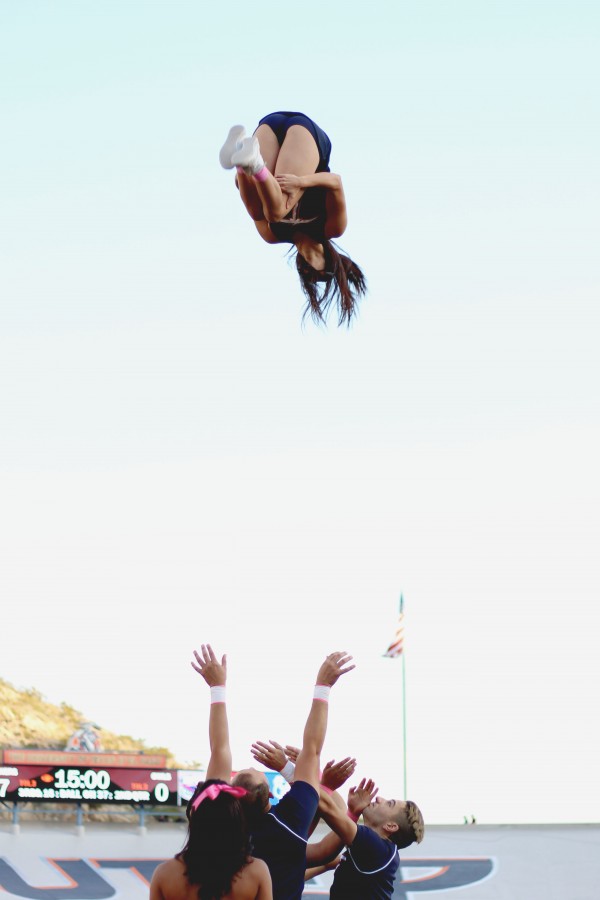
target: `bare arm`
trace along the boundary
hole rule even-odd
[[[350,846],[356,837],[357,829],[356,822],[363,811],[374,799],[378,791],[372,779],[362,779],[358,787],[350,789],[348,801],[348,812],[342,809],[332,796],[322,793],[319,802],[319,810],[323,818],[343,845]],[[335,845],[332,838],[324,849],[328,850],[332,849]],[[330,839],[329,835],[324,840]]]
[[[342,809],[334,800],[334,799],[326,794],[322,794],[319,803],[319,810],[322,817],[333,831],[340,842],[342,846],[349,846],[353,841],[357,832],[357,826],[355,821],[348,817],[346,809]]]
[[[272,883],[269,870],[265,862],[259,859],[254,859],[252,863],[253,867],[258,863],[258,881],[257,892],[255,896],[255,900],[273,900]]]
[[[323,745],[326,732],[328,716],[328,701],[320,699],[313,699],[311,709],[305,726],[303,738],[303,745],[296,763],[295,776],[295,781],[304,781],[310,783],[318,792],[319,784],[320,755]],[[333,686],[341,675],[353,670],[355,665],[348,665],[352,657],[344,652],[334,652],[328,656],[320,668],[317,677],[317,685],[328,687]]]
[[[307,843],[306,862],[307,868],[311,868],[317,866],[325,865],[337,857],[345,846],[344,842],[335,832],[331,831],[323,838],[317,842],[311,842]]]
[[[306,846],[306,863],[310,866],[324,866],[323,871],[336,867],[329,864],[344,850],[344,842],[335,831],[331,831],[325,837]],[[335,805],[341,817],[347,817],[346,805],[336,790],[330,793],[321,787],[319,794],[319,806],[317,817],[324,816],[324,812],[331,814]],[[315,876],[321,873],[315,871]]]
[[[342,185],[341,176],[337,174],[329,172],[316,173],[305,175],[280,174],[275,177],[284,192],[289,188],[293,188],[297,190],[305,190],[312,187],[320,187],[330,191],[336,191],[343,190]]]
[[[150,887],[149,900],[165,900],[163,892],[161,888],[162,872],[164,864],[160,864],[155,870],[152,877]]]
[[[335,803],[345,816],[347,810],[347,806],[338,790],[354,772],[356,765],[356,760],[352,758],[348,757],[337,763],[332,760],[326,764],[321,775],[321,782],[319,792],[319,804],[315,826],[322,814],[323,804],[327,810],[329,801]]]
[[[314,877],[336,868],[342,859],[338,856],[328,863],[305,869],[305,881],[307,881]]]
[[[215,778],[227,781],[231,779],[232,759],[229,741],[229,734],[226,704],[224,700],[216,701],[212,700],[209,717],[209,738],[211,754],[206,775],[207,780]],[[211,687],[226,686],[227,672],[226,654],[222,656],[220,664],[209,644],[201,646],[201,655],[194,651],[195,660],[191,664],[194,669],[201,674],[205,681]]]
[[[347,818],[347,806],[343,799],[336,789],[343,784],[354,771],[356,764],[356,759],[348,757],[336,764],[333,760],[327,763],[321,777],[318,813],[321,817],[328,813],[330,819],[333,814],[333,808],[337,806],[338,814],[343,818]],[[321,866],[326,864],[323,870],[334,868],[337,863],[330,865],[331,861],[336,858],[345,845],[344,841],[336,832],[332,831],[320,841],[307,845],[307,860],[309,864]],[[355,838],[348,832],[348,837]]]

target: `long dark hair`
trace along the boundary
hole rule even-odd
[[[191,884],[198,885],[198,900],[218,900],[230,891],[234,877],[249,861],[250,849],[244,812],[240,799],[223,791],[214,799],[203,799],[194,811],[192,805],[197,796],[206,788],[213,784],[227,784],[219,778],[199,783],[187,807],[188,827],[187,841],[178,856],[186,868],[186,877]]]
[[[348,327],[352,319],[356,314],[359,299],[366,294],[366,279],[361,269],[352,259],[340,251],[332,241],[325,239],[323,245],[325,260],[325,271],[320,271],[313,268],[298,251],[296,255],[296,265],[302,289],[307,301],[302,320],[308,315],[317,323],[324,323],[331,306],[335,301],[338,317],[338,326],[345,323]]]

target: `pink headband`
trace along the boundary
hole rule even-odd
[[[241,797],[247,794],[246,790],[240,787],[236,787],[225,784],[212,784],[201,792],[192,803],[192,811],[195,811],[202,802],[207,799],[214,800],[222,792],[230,794],[236,797]]]

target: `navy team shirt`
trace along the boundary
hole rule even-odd
[[[381,837],[372,829],[359,824],[355,839],[346,850],[343,860],[336,869],[330,893],[330,900],[390,900],[393,892],[395,876],[399,866],[399,855],[397,847],[389,840]]]
[[[265,861],[269,869],[273,885],[273,900],[300,900],[304,889],[304,880],[306,865],[306,848],[309,828],[318,806],[318,793],[309,783],[301,781],[292,783],[290,790],[269,813],[265,814],[252,831],[252,855]]]

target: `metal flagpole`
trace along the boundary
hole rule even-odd
[[[394,659],[402,655],[402,718],[403,740],[403,787],[404,799],[407,800],[407,737],[406,714],[406,675],[404,643],[404,615],[403,610],[404,602],[402,593],[401,592],[399,607],[399,614],[397,626],[394,638],[382,656]]]
[[[404,650],[402,653],[402,709],[403,731],[403,778],[404,800],[408,800],[407,789],[407,739],[406,716],[406,679],[405,656]]]
[[[402,660],[402,716],[403,738],[403,786],[404,800],[408,800],[407,793],[407,737],[406,714],[406,676],[405,657],[404,634],[404,602],[403,595],[401,592],[399,608],[399,623],[402,630],[401,638],[402,642],[400,649]]]

